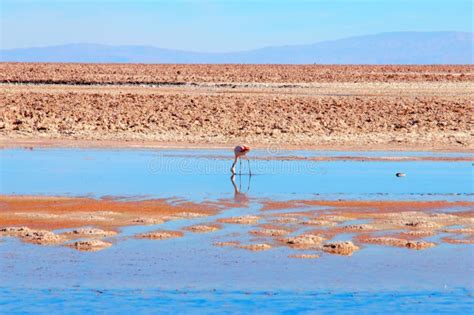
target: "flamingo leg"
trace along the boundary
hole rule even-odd
[[[247,191],[246,192],[248,193],[250,189],[251,175],[248,177],[248,182]]]
[[[250,161],[247,157],[248,165],[249,173],[250,177],[252,174],[250,166]]]
[[[239,159],[240,166],[239,175],[243,174],[242,173],[242,159]]]
[[[231,172],[234,176],[236,174],[235,170],[235,166],[237,162],[237,157],[235,157],[234,161],[231,167]]]

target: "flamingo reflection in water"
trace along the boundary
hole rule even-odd
[[[234,190],[234,201],[239,204],[244,204],[244,205],[248,204],[248,199],[247,194],[250,190],[251,176],[248,177],[247,189],[243,192],[242,189],[242,180],[240,176],[239,177],[239,188],[237,185],[235,181],[235,174],[234,174],[230,177]]]

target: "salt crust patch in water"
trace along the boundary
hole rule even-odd
[[[108,242],[103,241],[101,240],[93,239],[91,240],[83,240],[70,243],[65,246],[72,248],[73,248],[80,251],[92,251],[90,252],[98,251],[102,250],[111,246],[112,246],[112,244]]]
[[[350,241],[336,241],[334,242],[330,242],[323,245],[322,249],[326,252],[333,254],[349,256],[354,252],[360,249],[359,248],[359,247],[355,245]]]
[[[254,251],[262,251],[271,249],[272,246],[268,244],[263,243],[261,244],[253,244],[239,245],[238,247],[240,248],[249,250]]]
[[[314,248],[319,249],[321,246],[322,242],[326,240],[325,238],[319,235],[309,234],[303,234],[298,236],[281,239],[281,242],[291,247],[305,249],[309,249]]]
[[[10,227],[0,228],[0,236],[8,236],[17,237],[21,239],[22,241],[41,245],[57,245],[65,241],[65,238],[52,232],[44,230],[38,230],[27,228],[29,227]]]
[[[252,216],[250,215],[248,216],[240,216],[236,217],[224,218],[218,219],[218,222],[224,223],[241,224],[257,224],[260,218],[261,217],[256,216]]]
[[[258,236],[265,236],[269,237],[278,236],[282,236],[290,233],[290,231],[282,229],[262,229],[258,230],[253,230],[249,232],[250,234]]]
[[[323,226],[333,226],[337,225],[337,223],[332,221],[319,219],[309,219],[311,220],[303,221],[302,224],[305,225]]]
[[[320,255],[316,254],[293,254],[288,256],[289,258],[304,259],[315,259],[320,258]]]
[[[389,246],[402,247],[419,250],[424,249],[430,248],[436,246],[436,244],[431,242],[427,242],[423,240],[408,240],[399,238],[391,237],[370,237],[366,238],[360,238],[360,241],[365,243],[381,245]]]
[[[240,242],[236,241],[227,241],[225,242],[216,242],[213,244],[214,246],[223,247],[234,247],[240,245]]]
[[[179,231],[170,231],[160,230],[158,231],[154,231],[135,235],[136,238],[146,239],[157,240],[161,240],[174,238],[178,238],[183,236],[183,233]]]
[[[217,231],[221,229],[221,227],[216,225],[192,225],[194,226],[190,226],[183,228],[186,230],[191,232],[200,233],[205,233]]]
[[[139,218],[132,219],[131,223],[133,224],[144,225],[154,225],[161,224],[165,222],[163,219],[154,218],[138,217]]]
[[[95,237],[93,238],[102,237],[102,238],[114,236],[118,233],[114,231],[108,231],[100,229],[94,228],[80,228],[78,229],[74,229],[74,230],[62,233],[62,235],[68,236],[69,237],[80,238]]]

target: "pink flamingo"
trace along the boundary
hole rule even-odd
[[[247,156],[245,155],[250,151],[250,147],[245,145],[239,145],[234,148],[234,152],[235,158],[233,163],[231,169],[232,174],[236,174],[235,171],[235,166],[237,162],[237,160],[240,160],[240,173],[238,174],[241,174],[242,169],[242,165],[241,158],[246,158],[248,162],[249,171],[249,175],[251,175],[250,164],[250,162]]]

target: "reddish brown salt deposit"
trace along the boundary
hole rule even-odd
[[[368,224],[352,224],[350,225],[342,226],[341,229],[350,232],[358,232],[375,230],[376,228],[375,226]]]
[[[153,218],[141,217],[136,218],[132,219],[131,223],[133,224],[144,225],[156,225],[161,224],[165,222],[163,219]]]
[[[97,240],[93,239],[91,240],[85,240],[73,242],[66,245],[68,247],[74,248],[75,249],[81,251],[93,252],[102,250],[111,246],[113,244],[101,240]]]
[[[346,201],[342,200],[330,201],[309,199],[278,202],[267,200],[254,200],[263,204],[264,209],[277,211],[263,213],[263,215],[247,215],[218,219],[220,223],[257,225],[247,233],[257,237],[249,241],[257,244],[240,244],[239,238],[248,231],[225,236],[235,240],[213,243],[217,246],[243,247],[252,250],[251,246],[261,244],[277,244],[298,249],[323,250],[330,253],[338,253],[344,255],[355,249],[345,242],[324,242],[343,234],[355,234],[354,240],[363,244],[394,246],[415,249],[424,249],[437,245],[420,239],[442,233],[449,233],[450,237],[443,238],[443,242],[454,244],[472,244],[474,217],[474,203],[469,202],[425,201]],[[0,236],[17,237],[23,241],[43,245],[58,245],[72,239],[84,238],[93,239],[116,236],[116,230],[123,226],[138,224],[159,224],[169,220],[190,220],[216,214],[221,210],[235,206],[232,202],[225,200],[209,203],[194,203],[173,199],[133,201],[125,199],[107,198],[100,199],[80,198],[23,196],[0,196]],[[182,232],[158,230],[137,235],[136,238],[157,239],[166,239],[184,236]],[[230,227],[213,223],[210,218],[209,223],[187,226],[184,230],[199,233],[209,232]],[[57,228],[73,228],[72,231],[56,234],[51,231]],[[379,236],[369,235],[373,231],[379,232],[390,231],[390,235]],[[457,212],[441,212],[456,207]],[[363,220],[364,223],[350,224],[354,220]],[[286,210],[302,208],[291,212]],[[314,207],[324,207],[315,211]],[[89,246],[85,243],[77,246]],[[279,213],[278,209],[286,211]]]
[[[108,231],[100,229],[94,228],[80,228],[78,229],[74,229],[74,230],[62,233],[62,235],[64,235],[71,238],[102,238],[114,236],[118,233],[114,231]]]
[[[412,238],[420,238],[429,237],[435,235],[435,231],[429,230],[411,230],[413,231],[409,231],[401,232],[393,236],[395,236],[401,238],[411,239]]]
[[[292,217],[278,217],[270,220],[273,221],[271,222],[278,224],[289,224],[300,223],[301,221],[300,219]]]
[[[323,251],[333,254],[348,256],[351,256],[353,252],[359,250],[359,247],[355,245],[350,241],[336,241],[332,242],[326,243],[322,246]]]
[[[204,225],[195,225],[183,228],[186,230],[192,232],[199,233],[203,233],[214,232],[219,230],[222,228],[218,225],[206,225],[202,224]]]
[[[275,228],[263,228],[265,229],[253,230],[249,232],[249,233],[256,236],[264,236],[269,237],[280,236],[285,235],[290,233],[288,230]]]
[[[254,251],[263,251],[271,249],[271,245],[262,243],[263,244],[251,244],[239,245],[238,247],[240,248],[249,250]]]
[[[474,237],[472,234],[470,237],[464,238],[460,238],[446,237],[442,238],[442,241],[449,244],[474,244]]]
[[[20,237],[25,235],[27,233],[32,231],[31,229],[25,226],[14,226],[10,227],[1,227],[0,230],[0,236]]]
[[[288,256],[289,258],[304,259],[315,259],[320,258],[320,255],[316,254],[293,254]]]
[[[465,207],[471,209],[474,205],[472,202],[458,201],[454,202],[446,201],[399,201],[355,200],[322,200],[308,199],[306,200],[294,200],[282,201],[264,200],[262,210],[279,210],[310,207],[327,207],[332,208],[332,215],[338,215],[345,220],[359,218],[362,213],[382,212],[389,213],[396,213],[418,211],[440,210],[454,207],[459,208]],[[321,217],[328,220],[328,217]]]
[[[144,233],[138,234],[134,237],[144,239],[158,240],[162,240],[174,238],[178,238],[183,236],[183,232],[178,231],[177,231],[157,230],[159,231],[155,231]]]
[[[232,247],[239,246],[240,244],[240,242],[236,241],[227,241],[223,242],[216,242],[213,244],[214,246],[223,247]]]
[[[325,239],[325,238],[320,235],[308,234],[303,234],[298,236],[281,239],[280,241],[287,245],[291,247],[304,249],[319,248],[320,248],[321,244]]]
[[[88,198],[28,196],[14,196],[0,195],[0,227],[26,225],[30,228],[48,229],[75,228],[92,225],[101,228],[116,228],[136,224],[157,224],[170,217],[176,216],[176,218],[205,216],[217,213],[220,205],[216,204],[196,203],[184,201],[177,203],[170,199],[141,200],[137,201],[108,199],[96,199]]]
[[[224,223],[239,224],[248,224],[250,225],[257,224],[260,218],[259,216],[253,216],[250,215],[246,216],[240,216],[236,217],[224,218],[218,219],[218,222]]]
[[[322,226],[333,226],[337,225],[337,223],[333,221],[324,220],[320,219],[309,219],[311,220],[304,221],[301,223],[305,225]]]
[[[60,244],[65,241],[65,238],[62,236],[46,230],[40,230],[32,229],[25,227],[5,227],[0,229],[0,236],[8,236],[17,237],[21,239],[22,241],[35,244],[42,245],[56,245]]]
[[[474,234],[474,227],[466,227],[462,228],[455,228],[445,229],[442,231],[446,233],[463,234]]]
[[[430,248],[436,246],[436,244],[431,242],[427,242],[423,240],[410,240],[393,237],[377,237],[363,236],[358,238],[359,241],[364,243],[382,245],[389,246],[402,247],[419,250]]]

